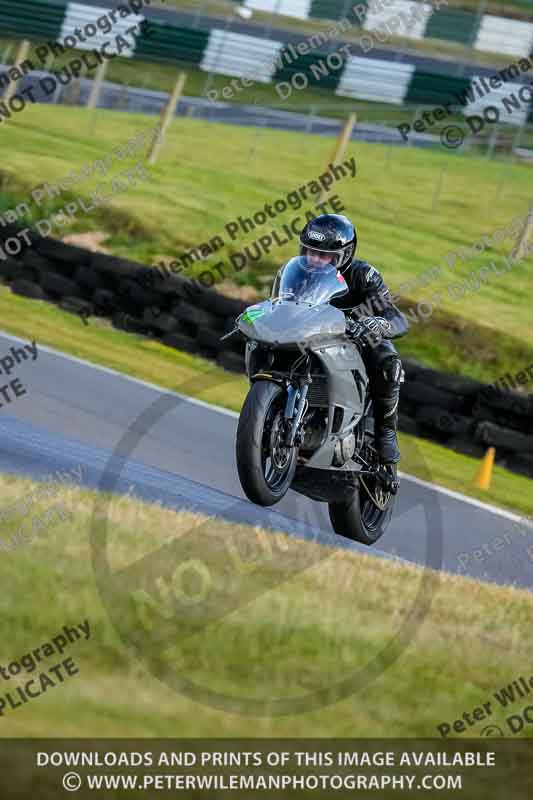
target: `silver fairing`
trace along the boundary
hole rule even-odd
[[[323,372],[326,377],[328,391],[327,434],[322,445],[313,453],[306,463],[306,467],[330,470],[340,468],[333,466],[335,447],[338,441],[351,434],[364,414],[368,382],[368,378],[360,350],[345,334],[346,325],[344,312],[326,303],[314,306],[294,301],[277,301],[273,303],[269,300],[252,307],[253,322],[244,322],[241,315],[238,322],[238,328],[249,340],[279,348],[301,349],[313,353],[321,363]],[[348,462],[342,469],[351,469]],[[334,430],[335,419],[337,426]]]
[[[306,303],[300,303],[293,301],[279,301],[275,303],[268,300],[253,307],[254,311],[259,310],[264,311],[263,315],[259,317],[251,324],[240,319],[238,325],[239,330],[248,338],[275,346],[287,346],[303,342],[307,345],[314,345],[318,338],[326,340],[345,334],[345,320],[344,313],[329,304],[311,306]]]
[[[316,348],[310,348],[320,360],[328,381],[329,406],[327,436],[325,442],[311,457],[306,463],[306,467],[332,468],[333,459],[336,443],[351,433],[363,417],[368,383],[368,376],[359,349],[354,343],[343,336],[343,340],[320,345]],[[338,409],[342,410],[342,423],[334,431],[335,413]],[[349,469],[349,465],[345,465],[344,469]]]

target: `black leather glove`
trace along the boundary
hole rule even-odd
[[[381,317],[364,317],[356,322],[347,316],[346,323],[346,331],[351,338],[358,339],[371,346],[375,346],[381,342],[391,331],[391,325],[387,320]]]

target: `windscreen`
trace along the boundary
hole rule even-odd
[[[331,263],[323,263],[308,256],[301,256],[292,259],[282,268],[275,283],[273,292],[272,301],[281,300],[286,300],[317,305],[329,302],[333,298],[347,293],[348,287],[343,277]]]

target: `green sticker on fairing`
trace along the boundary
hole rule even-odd
[[[250,325],[251,325],[259,318],[265,314],[265,309],[258,307],[251,307],[244,312],[242,319],[242,321]]]

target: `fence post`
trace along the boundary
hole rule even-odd
[[[175,113],[176,108],[183,92],[187,77],[186,72],[180,72],[173,91],[167,103],[163,108],[161,116],[161,124],[160,135],[153,138],[148,155],[148,162],[151,166],[156,163],[159,151],[164,141],[164,137],[167,129]]]
[[[270,14],[268,23],[265,26],[263,39],[269,39],[271,36],[274,23],[274,16],[279,15],[282,2],[282,0],[276,0],[276,4],[274,9],[268,13]]]
[[[488,143],[486,156],[488,159],[492,159],[497,141],[498,141],[499,127],[496,123],[493,130]]]
[[[193,20],[193,26],[192,24],[193,29],[198,29],[201,17],[205,14],[207,4],[207,0],[203,0],[202,4],[198,6],[195,16]]]
[[[129,90],[128,92],[129,87],[127,85],[123,84],[119,92],[118,101],[117,105],[120,110],[127,110],[129,103]]]
[[[262,117],[260,126],[255,125],[256,132],[253,143],[250,149],[246,163],[248,166],[252,160],[252,159],[256,157],[258,148],[259,140],[265,129],[267,121],[266,117]],[[257,98],[258,97],[254,96],[254,106],[258,107],[257,106]]]
[[[52,103],[54,104],[58,104],[59,102],[63,100],[63,89],[64,87],[60,84],[58,83],[55,90],[54,89],[54,94],[52,99]]]
[[[306,135],[310,135],[312,132],[313,124],[316,113],[316,106],[311,104],[310,108],[309,117],[306,124],[305,133]]]
[[[529,239],[530,234],[533,229],[533,201],[529,201],[529,212],[512,254],[512,259],[520,260],[525,254],[526,247]]]
[[[412,121],[411,122],[411,128],[414,129],[414,124],[418,117],[418,113],[422,107],[422,113],[424,110],[424,106],[420,107],[421,106],[416,106]],[[413,138],[414,137],[410,136],[408,142],[408,146],[412,147],[413,146],[414,146]]]
[[[334,165],[343,158],[357,122],[357,114],[352,112],[342,129],[335,147],[332,157],[326,166],[329,171],[330,165]],[[323,189],[319,199],[319,203],[323,202],[326,193]]]
[[[55,56],[53,52],[51,52],[47,55],[46,60],[44,66],[44,70],[48,72],[50,72],[55,60]]]
[[[90,94],[88,99],[87,106],[88,110],[93,110],[97,107],[103,83],[108,67],[108,60],[105,60],[99,65],[94,78]]]
[[[348,13],[348,10],[351,5],[351,0],[345,0],[344,6],[342,11],[341,13],[341,17],[337,19],[345,19]]]
[[[79,105],[81,94],[81,79],[77,78],[71,85],[71,91],[69,100],[71,105]]]
[[[8,60],[12,49],[12,45],[10,43],[4,50],[4,51],[1,58],[2,63],[7,65]]]
[[[14,65],[17,66],[26,60],[30,47],[30,42],[27,40],[23,40],[18,49],[15,58]],[[16,92],[18,84],[18,81],[11,81],[6,89],[2,99],[6,103],[11,99]]]
[[[464,45],[470,47],[469,61],[472,63],[476,62],[475,44],[479,29],[484,15],[485,15],[487,4],[487,0],[479,0],[476,15],[476,19],[471,31],[469,42]],[[458,59],[458,63],[462,60]]]
[[[442,185],[444,182],[444,174],[448,167],[448,162],[446,161],[443,166],[433,193],[433,200],[431,206],[431,210],[434,211],[436,210],[438,201],[439,201],[442,190]]]

